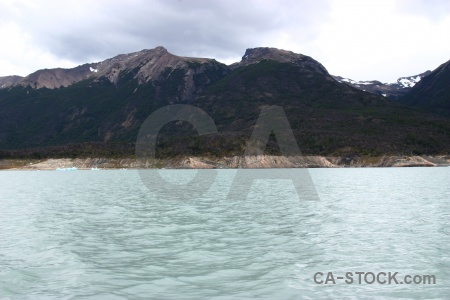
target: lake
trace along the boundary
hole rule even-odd
[[[450,299],[450,168],[351,168],[345,169],[309,169],[318,199],[301,199],[291,180],[262,179],[253,181],[245,200],[229,199],[228,194],[238,170],[218,170],[217,177],[208,192],[192,199],[181,191],[162,190],[160,184],[143,183],[137,170],[111,170],[66,172],[46,171],[0,171],[0,299],[7,299],[261,299],[341,299],[346,298],[369,299]],[[436,284],[402,284],[371,282],[372,274],[388,280],[388,272],[398,272],[397,281],[402,281],[405,275],[433,275]],[[196,170],[161,170],[162,176],[175,184],[185,183],[195,175]],[[261,170],[239,170],[244,176],[257,177]],[[353,284],[334,278],[352,274]],[[356,272],[365,272],[360,284]]]

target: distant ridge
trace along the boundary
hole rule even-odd
[[[381,96],[389,98],[393,100],[397,100],[401,97],[407,94],[412,88],[416,84],[426,76],[432,72],[427,70],[426,72],[416,75],[398,78],[395,83],[383,83],[379,81],[375,80],[367,81],[357,81],[339,76],[333,76],[338,82],[344,83],[364,91],[370,92]]]

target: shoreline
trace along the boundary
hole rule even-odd
[[[294,156],[290,157],[284,156],[258,155],[256,156],[238,156],[218,158],[200,157],[182,157],[163,159],[152,159],[114,158],[84,158],[32,159],[6,159],[0,160],[0,170],[55,170],[58,168],[68,168],[75,167],[80,170],[90,170],[91,168],[106,169],[235,169],[244,168],[248,169],[269,168],[345,168],[352,167],[356,168],[373,167],[445,167],[450,166],[450,155],[426,156],[404,156],[400,155],[396,156],[388,155],[376,157],[364,156],[346,156],[342,157],[332,156]]]

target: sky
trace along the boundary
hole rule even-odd
[[[230,0],[68,0],[0,0],[0,76],[15,75],[25,76],[39,69],[60,67],[69,68],[85,63],[101,61],[119,54],[128,53],[163,46],[175,55],[213,58],[227,64],[239,61],[247,48],[262,47],[273,47],[288,50],[310,56],[324,65],[331,74],[358,80],[379,80],[383,82],[393,82],[399,77],[419,74],[427,70],[432,70],[450,59],[450,0]]]

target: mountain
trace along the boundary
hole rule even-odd
[[[357,153],[371,155],[379,155],[385,153],[425,153],[449,151],[443,140],[450,141],[443,128],[450,129],[448,120],[425,113],[415,109],[394,103],[385,98],[339,83],[317,62],[311,58],[303,57],[310,63],[302,65],[296,62],[300,56],[291,53],[291,59],[287,59],[287,52],[268,48],[247,49],[240,63],[232,65],[233,71],[223,78],[211,84],[205,92],[199,95],[193,103],[207,111],[214,119],[220,132],[234,132],[234,137],[239,136],[245,141],[253,129],[261,107],[265,105],[280,105],[284,108],[300,147],[304,153],[325,154]],[[267,53],[262,59],[255,59],[255,63],[246,63],[254,57],[259,57],[259,53]],[[276,151],[276,144],[272,139],[271,149]]]
[[[310,57],[274,48],[259,48],[247,49],[240,62],[227,66],[213,59],[181,57],[171,54],[161,46],[154,49],[120,55],[102,62],[85,64],[72,69],[40,70],[0,90],[0,150],[0,156],[34,156],[38,157],[97,156],[133,156],[137,134],[144,120],[157,109],[169,104],[188,103],[207,111],[218,128],[219,134],[199,136],[187,122],[172,122],[164,126],[158,138],[158,156],[198,155],[225,156],[242,154],[250,137],[262,108],[271,105],[283,106],[301,151],[306,154],[380,155],[392,153],[448,153],[450,120],[415,108],[394,103],[383,97],[362,91],[351,86],[337,82],[320,63]],[[266,152],[273,154],[280,154],[275,135],[270,137]]]
[[[357,81],[339,76],[332,76],[339,82],[344,83],[359,89],[365,91],[379,95],[393,100],[397,100],[401,97],[405,95],[410,91],[412,87],[425,77],[431,73],[431,71],[427,71],[425,72],[414,76],[402,77],[398,78],[396,82],[392,83],[383,83],[379,81],[375,80],[369,81]]]
[[[402,103],[418,107],[450,117],[450,60],[437,68],[412,88],[410,92],[400,99]]]
[[[135,53],[117,56],[99,63],[87,64],[71,69],[40,70],[26,77],[12,87],[0,89],[0,149],[11,148],[45,147],[52,145],[64,145],[69,143],[131,141],[136,138],[137,131],[145,118],[156,109],[162,106],[174,103],[188,103],[210,83],[228,74],[229,70],[227,66],[211,59],[179,57],[171,54],[161,47],[150,50],[145,50]]]
[[[139,52],[119,55],[110,59],[97,63],[86,64],[70,69],[64,69],[60,68],[39,70],[23,78],[19,78],[5,82],[3,87],[9,87],[19,85],[25,87],[31,87],[35,89],[45,88],[52,89],[66,87],[85,80],[93,80],[94,83],[105,79],[116,85],[124,74],[131,74],[132,78],[137,80],[138,84],[161,80],[167,73],[169,69],[174,70],[178,70],[183,77],[184,84],[183,91],[180,96],[182,100],[187,100],[192,98],[196,88],[194,81],[194,77],[201,73],[208,73],[213,69],[224,74],[228,72],[228,68],[224,65],[219,63],[213,59],[180,57],[171,54],[163,47],[158,47],[151,50],[143,50]]]

